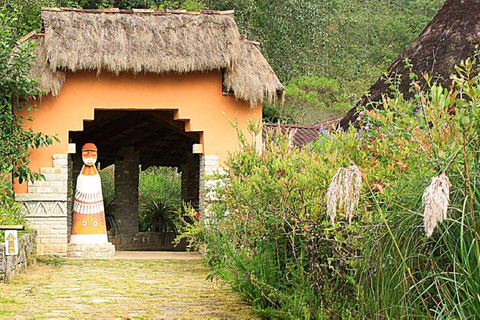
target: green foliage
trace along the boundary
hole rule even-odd
[[[382,110],[364,111],[360,115],[362,127],[359,131],[324,133],[306,150],[290,149],[286,137],[266,144],[266,150],[259,155],[254,148],[244,144],[242,151],[232,155],[228,161],[229,173],[217,189],[219,201],[210,206],[212,215],[204,222],[204,230],[195,232],[207,245],[207,260],[215,275],[224,276],[264,317],[283,318],[433,318],[479,318],[480,272],[480,242],[477,227],[480,221],[479,183],[480,175],[480,72],[474,59],[461,64],[453,78],[454,86],[446,90],[428,78],[429,88],[423,93],[412,75],[415,99],[406,102],[400,93],[384,100]],[[345,219],[343,210],[339,210],[340,220],[333,225],[326,213],[326,191],[337,168],[357,164],[362,174],[363,180],[360,200],[351,224]],[[450,198],[446,220],[436,227],[431,237],[427,237],[424,230],[422,196],[431,179],[444,171],[451,181]]]
[[[31,69],[31,63],[34,58],[32,53],[33,49],[32,43],[26,42],[15,47],[15,26],[17,22],[16,15],[1,9],[0,14],[0,135],[0,172],[18,177],[20,181],[39,179],[39,174],[32,172],[28,167],[29,148],[36,148],[54,143],[52,137],[25,128],[25,121],[31,120],[15,115],[14,110],[26,109],[30,111],[32,107],[30,103],[40,92],[36,86],[38,82],[28,76]]]
[[[165,167],[151,167],[140,173],[139,188],[139,217],[140,231],[164,231],[164,236],[166,231],[178,231],[179,223],[177,217],[182,205],[181,198],[181,180],[180,175],[175,168]]]
[[[115,177],[114,166],[112,165],[100,170],[99,174],[100,174],[102,185],[102,192],[104,199],[114,199],[115,197]]]
[[[173,207],[164,200],[158,201],[151,198],[149,202],[142,204],[142,209],[141,214],[139,217],[139,222],[141,231],[146,231],[159,232],[161,237],[162,244],[167,244],[172,242],[178,233],[179,219],[179,211]]]
[[[204,2],[209,9],[229,10],[234,9],[237,23],[241,32],[246,34],[249,38],[262,42],[263,52],[282,81],[287,81],[303,74],[314,75],[316,66],[319,62],[317,58],[319,49],[318,40],[327,36],[322,25],[328,6],[327,2],[322,2],[307,0],[292,0],[286,1],[258,0],[235,1],[231,0],[209,0]]]
[[[212,276],[217,275],[224,277],[265,317],[282,318],[313,318],[354,315],[355,309],[355,295],[358,285],[355,279],[357,262],[355,260],[362,248],[364,235],[363,218],[359,216],[355,222],[349,225],[343,217],[335,226],[326,218],[324,197],[328,183],[339,165],[347,165],[348,161],[339,150],[356,141],[356,146],[360,144],[352,131],[345,135],[337,134],[334,139],[325,132],[322,136],[323,141],[322,150],[336,149],[328,156],[302,149],[291,150],[287,138],[280,136],[274,140],[268,137],[265,151],[260,154],[248,144],[243,144],[242,151],[230,157],[227,163],[229,170],[227,182],[219,184],[217,197],[224,200],[210,205],[209,216],[203,221],[206,227],[202,232],[196,231],[206,241],[207,251],[206,259],[213,270]]]
[[[468,60],[457,67],[457,74],[452,76],[454,84],[452,88],[446,89],[432,82],[428,91],[424,93],[419,91],[419,86],[414,82],[411,89],[417,91],[416,100],[405,102],[399,96],[385,100],[382,111],[369,112],[367,121],[376,126],[371,135],[385,135],[383,151],[377,150],[380,155],[404,162],[408,169],[401,175],[385,179],[385,196],[371,197],[370,202],[378,222],[368,246],[363,277],[367,283],[362,293],[366,313],[372,317],[397,318],[402,316],[446,318],[475,318],[479,316],[479,303],[477,298],[480,293],[480,271],[478,263],[480,256],[480,247],[477,225],[480,220],[478,214],[480,207],[478,190],[480,137],[480,80],[476,60]],[[426,238],[421,227],[423,223],[422,192],[429,183],[430,177],[436,176],[445,171],[452,184],[447,218],[434,232],[431,238]]]
[[[242,33],[247,34],[249,38],[262,43],[262,51],[280,79],[284,83],[303,76],[315,76],[337,80],[343,95],[359,98],[401,52],[415,40],[443,3],[443,0],[384,1],[372,0],[342,0],[322,1],[300,0],[277,1],[253,0],[238,1],[230,0],[209,0],[204,2],[209,9],[235,9],[236,20]]]
[[[335,118],[342,117],[350,107],[348,97],[341,91],[337,81],[333,79],[315,77],[303,76],[292,80],[285,86],[285,103],[276,107],[268,106],[264,111],[264,120],[271,122],[275,122],[280,119],[283,122],[289,123],[312,124],[326,121]]]
[[[139,174],[139,228],[140,232],[145,232],[149,231],[162,233],[164,243],[171,242],[180,229],[183,223],[179,214],[182,208],[181,189],[181,177],[176,168],[164,167],[150,167]],[[112,229],[114,233],[118,226],[118,220],[116,216],[120,206],[116,203],[115,190],[115,179],[114,166],[110,166],[100,171],[104,201],[105,213],[108,230]]]
[[[10,200],[5,200],[0,200],[0,225],[22,225],[26,226],[27,222],[24,214],[21,209],[20,204],[14,201]],[[3,243],[5,240],[3,231],[0,231],[0,243]]]
[[[119,226],[119,221],[116,215],[119,210],[120,206],[116,203],[115,188],[114,166],[110,166],[105,168],[99,172],[101,179],[102,185],[102,189],[104,208],[106,223],[106,229],[110,230],[114,233],[118,230]]]
[[[42,7],[53,7],[63,5],[68,3],[61,3],[61,1],[53,0],[0,0],[0,8],[2,8],[11,15],[15,17],[15,21],[10,21],[9,25],[13,28],[12,33],[12,37],[15,41],[32,31],[40,31],[41,21],[40,11]]]
[[[178,244],[183,240],[186,240],[187,244],[187,251],[194,250],[198,250],[205,242],[205,229],[203,225],[200,220],[201,214],[195,210],[192,206],[188,204],[184,204],[183,209],[184,213],[178,217],[180,222],[178,231],[180,232],[175,239],[175,243]]]

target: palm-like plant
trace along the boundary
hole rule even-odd
[[[104,205],[104,210],[106,223],[106,227],[107,231],[111,230],[114,235],[119,228],[119,221],[117,217],[116,216],[117,211],[118,213],[119,205],[115,202],[116,198],[103,197],[105,198],[103,199]]]
[[[177,209],[165,200],[160,200],[150,199],[143,207],[143,213],[140,217],[140,223],[143,227],[142,229],[150,231],[159,232],[162,244],[167,244],[175,238],[178,233],[178,214]]]

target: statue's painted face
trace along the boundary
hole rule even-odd
[[[97,150],[96,146],[92,143],[88,143],[83,146],[82,151],[82,159],[86,166],[92,166],[96,163],[97,157]]]

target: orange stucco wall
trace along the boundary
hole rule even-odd
[[[106,73],[96,76],[96,72],[86,72],[68,73],[59,97],[47,96],[37,103],[38,109],[27,115],[35,118],[31,125],[34,130],[53,135],[57,135],[61,142],[48,147],[34,150],[30,158],[30,168],[37,172],[42,167],[52,167],[52,154],[66,154],[68,150],[68,132],[83,130],[83,120],[94,118],[94,109],[114,109],[127,110],[146,109],[151,110],[176,109],[176,119],[187,119],[186,130],[203,132],[202,141],[205,155],[219,155],[220,164],[224,163],[229,151],[235,150],[238,146],[236,132],[228,120],[237,120],[240,128],[245,131],[250,118],[261,122],[262,110],[261,105],[252,110],[247,102],[237,100],[232,96],[223,96],[222,91],[222,72],[213,71],[205,73],[173,74],[164,75],[146,74],[134,75],[126,73],[116,76]],[[27,185],[16,183],[15,193],[27,193]]]

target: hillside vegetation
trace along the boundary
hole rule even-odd
[[[442,0],[334,0],[326,1],[304,0],[289,0],[285,1],[263,0],[120,0],[0,0],[0,5],[11,11],[18,11],[17,38],[40,27],[40,7],[45,6],[63,6],[89,8],[117,7],[122,8],[153,8],[158,10],[173,9],[202,10],[200,9],[234,10],[237,23],[241,32],[250,39],[261,43],[262,51],[286,88],[286,102],[284,106],[265,106],[265,120],[275,122],[279,120],[290,123],[307,124],[317,123],[329,119],[343,116],[352,104],[362,96],[398,55],[402,51],[413,42],[433,17],[443,2]]]

